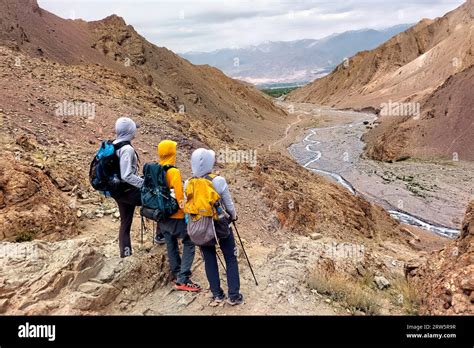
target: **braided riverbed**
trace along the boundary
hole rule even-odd
[[[325,176],[336,182],[355,195],[360,195],[369,200],[384,207],[392,217],[403,223],[419,227],[445,237],[454,238],[459,234],[455,221],[457,214],[462,214],[465,204],[459,201],[459,207],[454,207],[450,197],[456,194],[457,187],[453,187],[452,195],[442,196],[436,191],[445,189],[447,183],[443,182],[444,178],[449,176],[450,167],[436,167],[430,168],[430,164],[405,162],[390,164],[364,159],[362,155],[364,146],[361,137],[367,130],[367,125],[373,124],[377,117],[373,114],[361,113],[349,111],[323,110],[316,108],[311,111],[317,114],[329,114],[333,116],[344,115],[346,119],[348,115],[353,118],[353,122],[337,125],[318,128],[309,128],[302,139],[289,147],[289,152],[304,168]],[[432,178],[427,178],[425,172],[432,171],[441,173],[437,181]],[[420,192],[416,191],[410,186],[411,182],[418,182],[416,188],[421,187]],[[411,170],[414,174],[407,176],[401,176],[400,172],[404,173]],[[459,176],[464,179],[465,172],[461,167]],[[398,178],[391,181],[392,177]]]

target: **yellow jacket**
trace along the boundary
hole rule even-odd
[[[169,189],[174,189],[175,196],[178,202],[180,209],[174,214],[169,218],[178,219],[184,219],[184,214],[183,210],[184,206],[184,200],[183,185],[181,175],[179,169],[175,168],[170,168],[166,174],[166,178]],[[177,143],[173,141],[169,140],[165,140],[160,142],[157,150],[159,158],[159,162],[161,166],[168,165],[175,166],[176,163]]]

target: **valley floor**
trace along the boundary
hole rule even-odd
[[[279,143],[281,149],[290,146],[289,150],[298,162],[310,169],[320,170],[338,174],[350,183],[356,191],[371,201],[389,210],[403,211],[429,222],[453,229],[459,229],[467,204],[474,194],[472,184],[474,168],[474,163],[447,160],[425,161],[410,159],[402,162],[386,163],[370,160],[362,156],[364,147],[361,137],[368,128],[373,127],[376,115],[349,111],[338,111],[310,104],[295,104],[283,103],[289,110],[293,110],[298,119],[295,129],[287,130],[288,136],[285,141]]]

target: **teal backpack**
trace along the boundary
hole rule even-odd
[[[174,214],[179,210],[179,205],[176,199],[171,196],[171,192],[167,184],[166,177],[166,171],[174,167],[169,165],[163,166],[157,163],[147,163],[144,167],[144,182],[141,191],[141,198],[142,202],[141,213],[142,217],[158,222],[169,217]]]

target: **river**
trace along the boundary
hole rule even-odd
[[[461,203],[453,209],[447,209],[441,214],[443,201],[448,204],[452,203],[433,189],[420,178],[425,178],[424,170],[430,170],[429,164],[409,163],[386,164],[362,158],[364,144],[360,138],[367,130],[367,126],[373,123],[377,117],[371,114],[348,111],[322,110],[315,107],[312,111],[318,116],[323,114],[330,116],[337,121],[337,117],[344,115],[345,123],[307,130],[303,138],[289,147],[289,152],[304,168],[325,176],[336,182],[355,195],[359,195],[385,208],[391,216],[402,223],[418,227],[448,238],[456,238],[460,231],[452,226],[432,220],[438,220],[450,222],[463,213],[463,207]],[[444,172],[440,179],[443,180],[445,176]],[[347,118],[351,119],[348,123]]]

